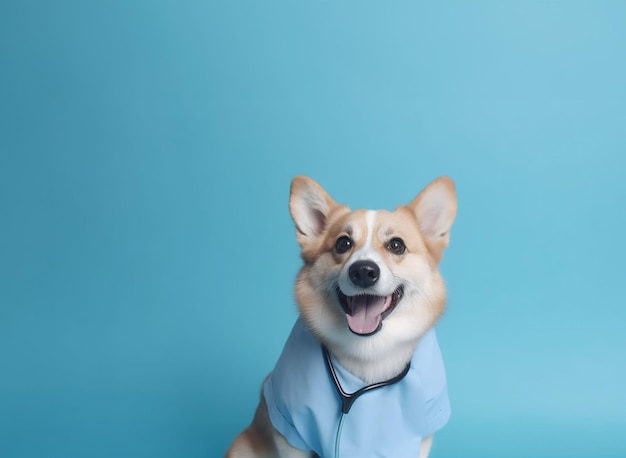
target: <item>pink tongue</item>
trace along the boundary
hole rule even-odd
[[[356,296],[347,297],[348,304],[353,314],[346,314],[349,326],[352,331],[358,334],[369,334],[376,331],[381,321],[381,315],[384,309],[386,303],[387,297],[367,295],[360,295]]]

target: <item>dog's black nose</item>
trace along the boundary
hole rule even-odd
[[[373,285],[379,278],[380,274],[380,270],[377,264],[371,261],[357,261],[350,266],[349,271],[349,278],[355,285],[366,288]]]

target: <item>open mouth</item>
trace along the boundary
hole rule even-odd
[[[355,334],[362,336],[369,336],[378,332],[382,327],[382,322],[394,309],[403,296],[404,292],[401,285],[391,295],[385,296],[379,296],[366,294],[351,296],[345,295],[337,285],[336,291],[341,305],[345,313],[350,330]]]

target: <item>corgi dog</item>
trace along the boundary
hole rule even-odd
[[[341,458],[359,457],[426,458],[430,452],[433,434],[447,422],[450,413],[444,367],[433,327],[445,309],[446,291],[438,266],[450,238],[450,231],[457,212],[457,199],[453,181],[447,177],[436,178],[408,204],[397,207],[393,212],[385,210],[353,210],[338,203],[313,179],[298,175],[292,180],[289,205],[303,262],[294,284],[299,316],[276,366],[264,382],[260,402],[251,425],[237,436],[226,454],[227,458],[261,457],[296,458],[306,457]]]

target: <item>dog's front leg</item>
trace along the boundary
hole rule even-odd
[[[432,444],[433,439],[432,435],[423,439],[421,443],[420,452],[420,458],[428,458]]]

